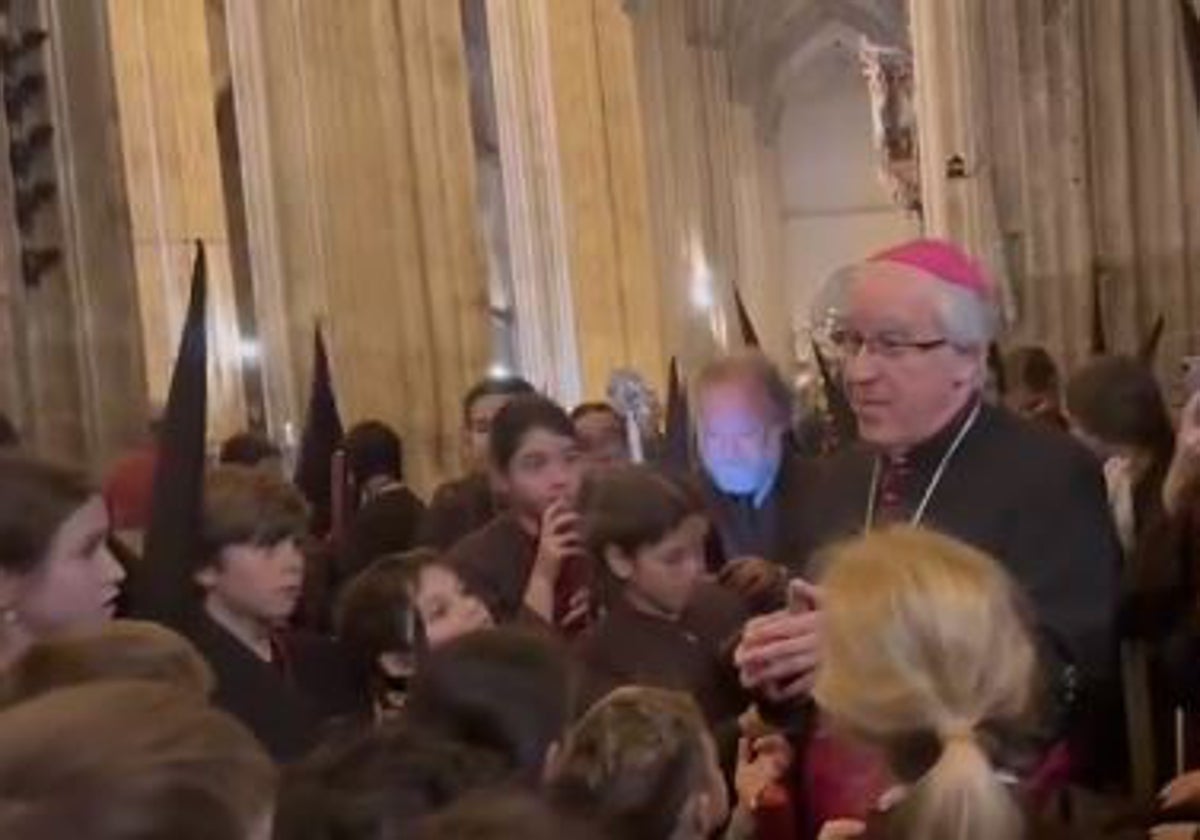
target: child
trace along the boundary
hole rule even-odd
[[[976,840],[1007,840],[1042,836],[1040,826],[1025,823],[1019,789],[1012,774],[1014,736],[1022,730],[1037,696],[1037,654],[1014,583],[997,563],[972,548],[946,537],[909,528],[895,528],[850,542],[836,550],[822,584],[824,589],[822,659],[812,697],[836,729],[882,754],[894,787],[881,797],[864,835],[889,840],[969,838]],[[863,827],[828,826],[825,837],[857,836]]]
[[[583,467],[574,427],[564,409],[541,396],[525,396],[514,399],[497,414],[491,426],[490,449],[495,481],[508,502],[509,509],[450,549],[450,558],[465,584],[484,599],[497,622],[503,624],[528,615],[569,634],[577,631],[588,619],[590,566],[580,538],[575,502],[579,491]]]
[[[339,596],[335,611],[335,624],[338,637],[355,657],[375,703],[376,718],[382,718],[400,709],[418,660],[425,646],[437,647],[452,639],[493,625],[490,614],[479,599],[466,592],[455,572],[434,551],[419,549],[405,553],[380,557],[346,584]]]
[[[36,642],[79,630],[99,627],[113,617],[125,572],[108,549],[110,522],[104,499],[80,474],[19,455],[0,455],[0,672]]]
[[[180,607],[162,609],[205,657],[216,676],[214,703],[237,717],[258,737],[276,760],[290,762],[312,747],[323,723],[334,717],[366,711],[366,699],[357,688],[348,659],[337,645],[323,638],[288,630],[288,622],[300,596],[305,564],[296,542],[307,530],[307,507],[297,491],[280,477],[250,467],[224,466],[214,469],[206,478],[201,528],[201,566],[191,572],[191,583],[200,590],[198,601],[183,590],[189,581],[177,579],[181,570],[155,570],[162,579],[156,589],[161,599],[182,598]]]
[[[616,690],[592,707],[572,729],[552,772],[551,794],[560,805],[603,826],[611,836],[639,840],[705,840],[727,820],[728,796],[717,762],[715,746],[696,704],[685,694],[644,687],[629,687]]]
[[[698,500],[665,477],[645,466],[622,466],[597,476],[587,489],[583,503],[588,551],[601,569],[607,613],[579,645],[581,656],[601,691],[628,684],[643,684],[684,691],[694,696],[711,724],[732,720],[744,711],[750,701],[739,685],[729,652],[745,617],[737,597],[704,579],[707,523]]]
[[[489,443],[492,424],[496,415],[516,397],[535,394],[536,390],[522,378],[486,378],[473,386],[464,397],[462,407],[462,444],[469,471],[465,476],[442,485],[434,493],[423,523],[421,544],[444,551],[450,548],[467,535],[487,525],[501,510],[497,491],[490,473]]]

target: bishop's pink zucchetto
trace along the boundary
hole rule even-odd
[[[983,298],[990,298],[993,293],[992,283],[981,266],[956,245],[945,240],[922,238],[889,248],[868,258],[866,264],[884,263],[907,267],[938,280],[967,290]]]

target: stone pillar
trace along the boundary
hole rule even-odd
[[[145,435],[148,413],[145,372],[129,206],[122,170],[123,153],[117,118],[117,94],[112,69],[112,56],[103,4],[57,0],[46,4],[52,88],[53,118],[60,141],[59,186],[67,270],[77,311],[74,335],[81,369],[79,398],[85,423],[87,458],[97,468]]]
[[[487,278],[475,201],[475,177],[460,4],[443,0],[357,0],[353,3],[226,0],[230,59],[238,121],[258,321],[266,357],[265,382],[272,428],[298,430],[309,377],[311,333],[318,319],[326,327],[339,403],[347,423],[373,416],[393,424],[406,440],[411,478],[423,490],[458,469],[459,400],[469,384],[485,372],[488,359]]]
[[[205,0],[108,0],[107,8],[114,63],[125,174],[130,203],[149,396],[154,401],[165,401],[186,307],[195,239],[203,240],[208,254],[209,409],[208,434],[216,442],[246,426],[242,369],[243,348],[238,326],[216,124],[217,89],[214,80]]]
[[[568,402],[579,401],[583,391],[568,238],[568,223],[553,89],[548,10],[544,0],[489,0],[486,7],[508,228],[519,364],[523,374],[538,386]]]
[[[489,0],[487,7],[516,304],[516,319],[522,369],[566,403],[602,396],[611,370],[620,367],[638,368],[651,382],[661,383],[665,370],[659,293],[652,253],[647,169],[632,23],[616,0]]]
[[[747,91],[743,98],[732,87],[730,57],[715,20],[694,20],[687,0],[649,0],[629,4],[636,35],[636,51],[651,203],[651,218],[661,294],[671,304],[663,308],[666,343],[688,368],[694,369],[713,355],[740,344],[732,294],[735,285],[740,290],[765,349],[773,358],[787,366],[792,357],[782,263],[782,211],[779,192],[780,172],[773,144],[775,128],[761,124],[752,105],[761,90]]]
[[[8,5],[6,37],[14,39],[35,28],[47,32],[46,43],[14,60],[8,70],[15,78],[42,76],[44,91],[29,97],[22,111],[2,119],[6,149],[26,136],[39,124],[52,127],[51,140],[21,169],[18,183],[7,157],[0,183],[0,407],[12,415],[31,450],[99,472],[113,455],[145,430],[146,410],[129,222],[121,169],[121,149],[115,121],[115,96],[103,5],[26,1]],[[52,248],[60,257],[44,271],[31,274],[21,260]],[[54,192],[30,203],[31,193],[50,184]],[[18,225],[18,207],[24,203],[24,224]]]

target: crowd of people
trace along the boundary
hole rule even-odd
[[[1004,359],[1004,394],[991,392],[988,362],[998,328],[989,278],[953,244],[917,239],[836,273],[814,305],[813,335],[856,419],[857,438],[801,451],[794,390],[770,360],[753,349],[712,360],[691,379],[694,465],[633,460],[624,416],[604,402],[567,409],[518,378],[484,380],[465,394],[461,420],[468,470],[423,501],[406,482],[403,440],[383,422],[360,422],[341,441],[351,511],[332,532],[314,528],[311,503],[283,474],[280,448],[250,432],[227,441],[205,477],[191,561],[139,557],[156,465],[152,446],[123,460],[102,487],[24,450],[9,427],[0,453],[0,837],[16,840],[519,838],[1014,840],[1021,838],[1200,836],[1200,781],[1187,720],[1200,701],[1200,600],[1193,569],[1200,533],[1200,397],[1175,420],[1145,360],[1098,357],[1064,380],[1044,349],[1016,348]],[[1105,808],[1079,808],[1080,789],[1099,794]]]

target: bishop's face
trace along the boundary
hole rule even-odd
[[[958,349],[947,342],[941,314],[938,281],[917,274],[868,265],[852,282],[844,319],[841,364],[847,394],[857,418],[860,437],[868,443],[889,451],[904,451],[927,440],[942,430],[979,390],[983,351]]]

